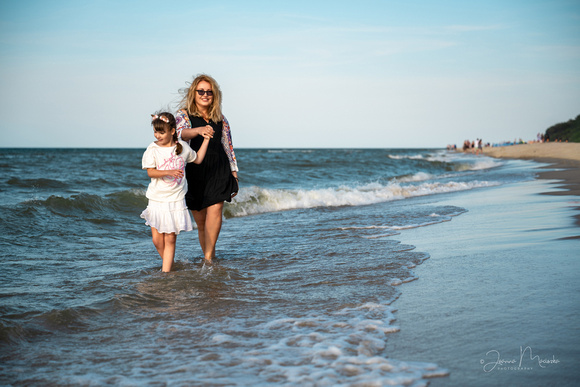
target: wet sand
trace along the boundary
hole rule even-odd
[[[535,143],[501,147],[484,148],[483,153],[488,156],[497,158],[534,160],[535,161],[548,164],[543,171],[538,171],[538,178],[552,180],[556,180],[556,185],[565,190],[548,192],[551,195],[575,195],[580,196],[580,143]],[[575,215],[577,225],[580,225],[580,214]]]
[[[446,195],[439,204],[458,205],[469,210],[447,223],[401,232],[400,240],[430,254],[431,258],[414,270],[420,279],[403,286],[401,297],[393,303],[400,331],[388,339],[387,353],[395,359],[433,362],[449,370],[451,376],[430,380],[430,386],[575,386],[580,378],[580,369],[574,365],[580,360],[580,338],[577,333],[577,323],[580,319],[580,283],[576,280],[580,273],[578,208],[579,164],[580,144],[558,144],[515,145],[509,149],[488,149],[487,155],[504,158],[532,159],[545,164],[535,166],[539,179],[531,181],[455,194]],[[440,241],[442,235],[452,235],[451,240]]]
[[[534,143],[500,147],[483,148],[483,153],[488,156],[496,158],[517,159],[521,159],[532,160],[544,163],[550,164],[545,172],[540,172],[538,177],[544,179],[549,179],[562,180],[561,186],[571,192],[564,192],[559,194],[567,194],[580,195],[580,143]]]

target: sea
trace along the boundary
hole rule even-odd
[[[226,206],[214,264],[205,265],[195,230],[178,235],[174,272],[161,273],[161,261],[151,241],[151,232],[139,215],[147,205],[145,194],[149,179],[140,166],[144,149],[0,149],[0,385],[53,386],[149,385],[156,386],[381,386],[385,385],[426,386],[432,378],[448,378],[449,370],[435,359],[427,362],[411,358],[393,358],[386,348],[389,337],[402,329],[397,324],[397,300],[405,290],[405,284],[418,279],[413,270],[431,257],[405,241],[405,230],[430,227],[459,218],[468,212],[469,208],[442,202],[446,195],[533,180],[536,172],[528,164],[436,149],[236,149],[239,167],[240,193]],[[441,245],[453,235],[442,235]]]

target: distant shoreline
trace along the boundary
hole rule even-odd
[[[483,148],[483,153],[488,156],[498,158],[530,159],[544,162],[546,159],[555,160],[570,160],[580,162],[580,143],[557,143],[540,143],[522,144],[506,146],[490,147]]]
[[[539,143],[525,144],[497,147],[488,147],[483,149],[483,154],[495,158],[524,159],[550,164],[549,166],[545,167],[547,170],[538,174],[539,179],[560,180],[558,187],[567,191],[559,191],[549,192],[550,195],[573,195],[580,196],[580,143],[557,143]],[[575,216],[576,224],[580,227],[580,214]]]

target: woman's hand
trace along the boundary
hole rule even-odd
[[[238,176],[236,171],[232,171],[232,174],[234,178],[235,178],[238,183],[238,191],[239,189],[239,181]],[[237,192],[236,192],[231,195],[231,198],[233,198],[239,193]]]
[[[209,125],[207,125],[205,126],[196,128],[197,130],[198,135],[202,136],[205,138],[213,138],[214,132],[213,128]]]
[[[181,139],[184,141],[188,141],[198,136],[202,136],[205,137],[203,134],[211,136],[208,138],[213,138],[214,132],[213,128],[209,125],[193,128],[186,128],[182,129],[181,134]]]

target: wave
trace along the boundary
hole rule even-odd
[[[382,233],[369,235],[363,235],[362,238],[369,239],[376,239],[398,235],[400,230],[412,229],[451,221],[453,217],[457,216],[466,212],[467,210],[458,207],[444,214],[433,213],[425,217],[418,217],[414,219],[407,224],[376,225],[368,226],[357,226],[341,227],[340,230],[371,231],[379,231]]]
[[[22,343],[26,340],[27,333],[25,329],[19,324],[0,319],[0,347],[7,345],[14,345]]]
[[[43,312],[32,311],[28,312],[19,319],[0,318],[0,348],[4,346],[16,346],[33,339],[38,336],[67,331],[71,332],[85,330],[89,327],[91,323],[100,312],[99,310],[88,307],[81,306],[62,309],[54,309],[49,311]]]
[[[23,188],[45,188],[58,189],[67,188],[68,184],[62,181],[58,180],[44,178],[32,179],[22,179],[13,177],[9,179],[6,183],[9,185],[18,187]]]
[[[471,170],[482,170],[489,169],[501,166],[502,162],[490,159],[485,159],[487,160],[481,160],[476,162],[471,168]]]
[[[272,150],[267,150],[267,153],[310,153],[314,152],[313,150],[309,149],[270,149]]]
[[[476,171],[490,169],[498,167],[504,164],[502,162],[491,159],[483,159],[477,161],[474,163],[458,163],[455,168],[455,170],[460,172],[463,171]]]
[[[424,156],[420,154],[410,155],[393,155],[389,154],[388,157],[395,160],[409,159],[412,160],[424,160],[425,158]]]
[[[391,182],[386,185],[378,183],[373,183],[357,187],[344,187],[309,190],[269,189],[254,186],[242,189],[240,193],[232,202],[227,204],[224,212],[226,217],[235,217],[297,209],[324,207],[357,206],[377,203],[414,197],[453,192],[497,185],[499,183],[483,181],[472,181],[468,182],[426,182],[416,185],[402,185],[398,182]]]
[[[101,213],[111,211],[134,212],[144,209],[147,205],[147,201],[144,189],[132,189],[109,194],[104,197],[98,195],[82,193],[73,195],[66,197],[56,195],[52,195],[44,200],[35,200],[24,203],[30,206],[34,207],[38,206],[43,207],[56,214],[63,216],[85,216],[88,214]]]
[[[388,154],[388,158],[395,160],[417,160],[427,162],[435,166],[445,165],[450,166],[450,169],[457,172],[470,171],[477,171],[495,168],[504,164],[500,161],[486,157],[479,157],[475,159],[462,154],[440,153],[431,154],[395,155]],[[420,172],[415,175],[419,176],[424,172]],[[408,180],[411,181],[419,181],[417,180]]]
[[[423,172],[418,172],[416,173],[411,175],[407,175],[400,177],[395,178],[391,181],[396,182],[416,182],[430,180],[435,178],[436,176],[429,173]]]

